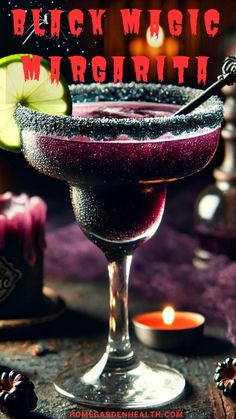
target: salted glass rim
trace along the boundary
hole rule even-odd
[[[139,140],[147,138],[156,139],[160,136],[170,132],[173,135],[178,136],[183,133],[192,133],[205,128],[214,129],[220,126],[223,118],[223,103],[217,96],[213,96],[205,102],[191,113],[186,115],[160,117],[128,118],[87,118],[75,116],[56,115],[48,114],[33,110],[22,105],[18,104],[15,111],[15,118],[21,130],[32,131],[41,134],[71,138],[77,136],[86,136],[95,140],[103,140],[107,138],[116,138],[120,135],[125,134],[132,138]],[[84,103],[104,101],[109,102],[125,101],[150,102],[178,105],[184,105],[200,94],[202,90],[188,87],[148,83],[149,84],[131,82],[116,84],[112,83],[102,84],[97,83],[72,85],[69,85],[73,103]]]

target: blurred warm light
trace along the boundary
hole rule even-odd
[[[133,55],[142,55],[144,53],[145,47],[145,42],[142,38],[138,37],[140,38],[136,38],[131,41],[129,46],[130,54]]]
[[[149,26],[146,33],[146,40],[149,46],[153,47],[154,48],[159,48],[163,45],[165,37],[163,28],[160,25],[159,29],[158,36],[154,35],[155,36],[151,36],[151,30]]]
[[[207,220],[211,220],[219,206],[220,201],[220,197],[216,195],[210,194],[208,194],[201,199],[199,205],[199,214],[203,219]]]
[[[175,311],[172,306],[166,306],[163,310],[162,315],[162,319],[164,323],[164,324],[168,325],[172,325],[175,319]]]
[[[176,39],[169,37],[165,39],[165,51],[167,56],[171,56],[178,55],[179,51],[179,43]]]

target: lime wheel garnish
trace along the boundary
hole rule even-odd
[[[72,104],[70,92],[67,83],[62,75],[58,84],[51,83],[50,72],[50,63],[45,59],[41,59],[40,66],[40,75],[38,80],[31,79],[26,81],[25,78],[21,56],[31,54],[15,54],[0,59],[0,147],[12,151],[20,151],[21,147],[20,136],[20,131],[14,119],[14,113],[15,107],[18,103],[37,111],[49,114],[61,115],[63,114],[67,115],[71,114]]]

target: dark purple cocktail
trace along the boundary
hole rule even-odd
[[[219,140],[219,129],[222,116],[222,106],[220,101],[214,97],[190,115],[176,117],[172,115],[178,107],[198,95],[198,91],[173,86],[143,85],[108,85],[75,86],[71,88],[74,102],[73,117],[53,117],[18,106],[16,113],[17,120],[21,128],[23,152],[30,164],[44,174],[67,181],[70,185],[73,207],[78,224],[89,238],[103,250],[107,257],[110,280],[110,326],[107,350],[97,364],[77,367],[75,375],[71,376],[71,371],[66,371],[59,376],[55,384],[57,390],[64,395],[87,405],[126,408],[131,408],[164,405],[182,394],[185,382],[181,374],[174,370],[162,365],[148,365],[138,360],[134,355],[129,340],[127,303],[127,284],[130,265],[134,249],[153,235],[159,226],[164,209],[168,182],[193,174],[206,166],[214,154]]]
[[[83,231],[105,252],[109,254],[113,251],[119,254],[131,252],[138,244],[153,235],[160,223],[165,203],[167,182],[189,175],[203,168],[210,160],[217,146],[219,135],[219,128],[211,130],[205,128],[191,135],[183,134],[175,137],[169,133],[160,138],[142,141],[136,141],[124,134],[119,136],[114,140],[109,138],[99,142],[85,136],[75,136],[71,138],[47,136],[43,134],[29,132],[24,134],[23,150],[25,156],[32,165],[42,172],[50,176],[65,180],[70,184],[74,211],[78,222]],[[125,118],[164,117],[171,115],[176,110],[176,106],[145,103],[98,103],[74,105],[74,115],[89,118]]]

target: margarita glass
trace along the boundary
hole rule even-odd
[[[23,153],[31,165],[44,174],[67,181],[70,186],[73,207],[77,222],[88,238],[101,248],[107,257],[110,282],[110,308],[109,335],[106,351],[100,360],[92,365],[79,365],[62,373],[55,381],[55,388],[63,395],[88,406],[120,408],[138,408],[164,405],[177,398],[184,391],[185,379],[179,372],[164,365],[145,363],[134,355],[130,342],[128,327],[128,280],[133,251],[154,234],[159,225],[163,214],[168,182],[191,175],[206,166],[214,154],[218,144],[222,114],[222,103],[217,97],[213,97],[191,114],[184,116],[173,116],[174,111],[198,95],[200,91],[182,87],[132,83],[128,84],[98,84],[71,86],[73,102],[73,117],[46,115],[18,105],[16,111],[16,119],[20,127]]]

